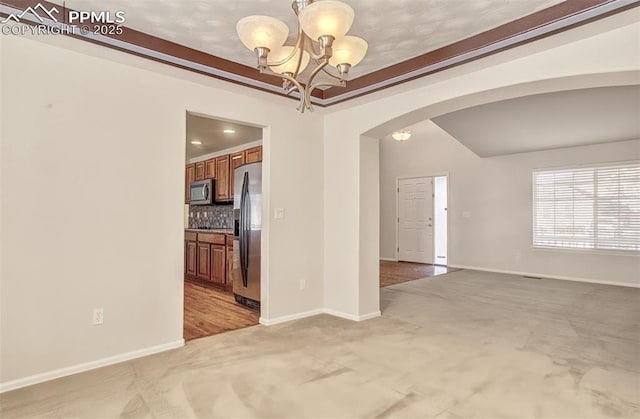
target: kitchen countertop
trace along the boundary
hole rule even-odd
[[[206,233],[225,234],[233,234],[235,230],[231,229],[185,229],[185,231],[191,232],[202,233]]]

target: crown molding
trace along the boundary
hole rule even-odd
[[[640,0],[567,0],[558,4],[465,39],[348,81],[346,87],[334,87],[324,90],[316,89],[312,94],[312,103],[317,106],[326,107],[422,77],[555,34],[639,6]],[[125,27],[122,35],[72,34],[68,36],[197,73],[286,97],[283,92],[279,78],[261,73],[256,69],[129,28]],[[14,0],[0,0],[0,16],[5,17],[33,5],[37,1]],[[41,23],[27,14],[21,21],[33,25]],[[63,6],[47,1],[39,1],[47,8],[55,7],[62,10]],[[58,25],[50,19],[42,24],[53,26]],[[297,93],[287,96],[298,101]]]

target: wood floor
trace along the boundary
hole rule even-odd
[[[431,277],[451,272],[457,271],[458,269],[451,268],[444,266],[405,262],[380,261],[380,286],[384,287],[422,278]]]
[[[183,336],[186,341],[259,324],[259,312],[247,308],[235,302],[232,292],[224,291],[185,280],[184,287],[184,323]]]
[[[206,286],[189,280],[185,280],[184,293],[184,327],[183,336],[186,341],[259,324],[259,312],[247,308],[235,302],[232,292],[223,291],[215,288]],[[439,266],[405,262],[398,262],[380,261],[380,286],[384,287],[409,281],[438,275],[455,271],[456,269]]]

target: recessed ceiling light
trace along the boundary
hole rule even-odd
[[[195,140],[191,141],[191,144],[194,145],[201,145],[202,143],[202,142],[198,140]]]
[[[408,140],[411,136],[411,132],[406,130],[403,130],[392,133],[392,137],[397,141],[404,141]]]
[[[226,129],[222,131],[226,134],[234,134],[236,131],[232,129]]]

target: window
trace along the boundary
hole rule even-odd
[[[628,163],[594,167],[554,170],[541,170],[533,172],[533,246],[541,247],[640,251],[640,162]]]

